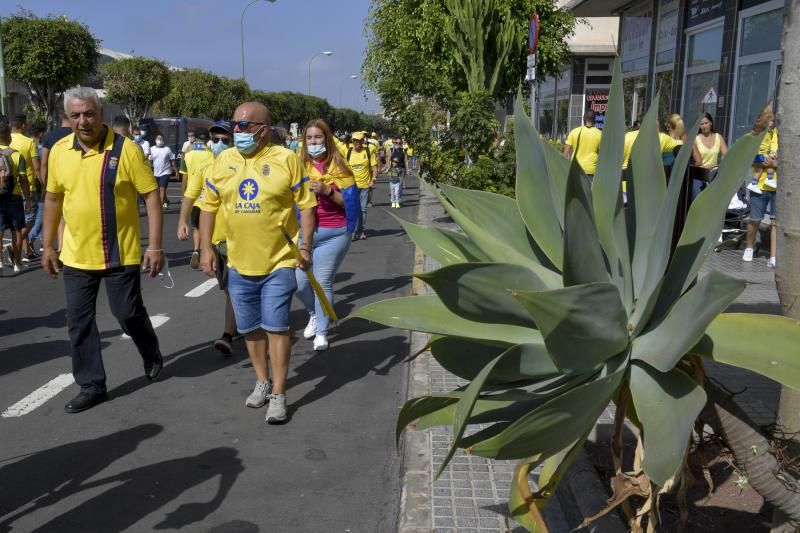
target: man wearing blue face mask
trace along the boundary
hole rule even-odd
[[[142,130],[137,126],[133,126],[131,129],[131,134],[133,135],[133,139],[136,143],[141,149],[144,155],[145,160],[149,162],[150,158],[150,144],[145,138],[146,131]]]
[[[224,214],[228,260],[228,288],[238,331],[243,335],[258,383],[244,404],[249,407],[260,407],[269,402],[266,419],[271,424],[286,422],[286,382],[290,354],[289,311],[292,297],[297,288],[295,267],[308,270],[311,265],[312,238],[304,239],[300,251],[303,260],[298,263],[284,236],[284,231],[297,243],[299,224],[305,236],[313,236],[317,201],[297,155],[285,147],[269,143],[270,122],[268,108],[257,102],[247,102],[237,108],[233,116],[235,149],[225,150],[216,158],[211,174],[206,180],[203,202],[200,206],[201,268],[208,276],[215,276],[217,260],[212,245],[219,212]],[[300,212],[300,225],[295,214],[295,208]],[[268,366],[268,358],[272,371],[272,382]]]

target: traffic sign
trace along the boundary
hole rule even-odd
[[[529,29],[529,35],[528,44],[529,54],[535,54],[538,45],[539,33],[539,19],[537,14],[531,14],[530,18]]]
[[[712,85],[708,90],[703,97],[700,104],[717,104],[718,97],[715,89]]]

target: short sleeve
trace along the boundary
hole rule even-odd
[[[298,156],[294,154],[290,154],[287,160],[287,165],[290,175],[290,184],[293,194],[295,203],[300,210],[311,208],[317,206],[317,201],[315,196],[310,189],[310,181],[308,177],[304,175],[303,167]]]
[[[175,160],[176,158],[176,157],[173,151],[169,147],[169,159],[171,160]]]
[[[64,187],[60,177],[62,165],[57,164],[58,158],[58,150],[52,149],[49,155],[48,174],[47,179],[46,190],[48,193],[59,194],[64,194]]]
[[[214,213],[218,213],[221,203],[221,198],[218,187],[218,183],[214,177],[218,174],[217,169],[222,163],[223,157],[218,157],[215,161],[199,171],[202,195],[203,199],[198,205],[202,211]]]
[[[378,164],[377,157],[374,150],[370,151],[370,159],[369,163],[370,167],[379,165]]]
[[[39,154],[38,149],[36,142],[32,141],[31,140],[29,151],[29,159],[31,160],[39,158]]]
[[[213,163],[210,163],[202,168],[198,169],[193,172],[188,174],[188,178],[187,187],[183,197],[195,200],[199,197],[205,186],[205,181],[210,174],[209,169],[213,168]]]
[[[186,164],[186,156],[184,156],[181,160],[179,167],[179,173],[186,174],[188,174],[188,170]]]
[[[134,144],[130,144],[126,141],[123,147],[123,158],[126,154],[128,176],[138,193],[144,195],[156,189],[157,185],[151,168],[145,162],[144,157],[137,157],[133,152],[134,146],[138,152],[139,148]]]
[[[574,147],[576,144],[577,129],[573,129],[568,135],[567,140],[566,138],[565,144],[569,145]]]
[[[21,175],[26,173],[27,169],[26,159],[22,155],[18,153],[17,155],[19,160],[18,163],[17,167],[17,171],[18,175]]]

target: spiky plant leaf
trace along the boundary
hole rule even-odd
[[[455,337],[442,337],[434,340],[431,345],[431,353],[441,366],[453,374],[464,379],[472,380],[490,361],[508,349],[511,345],[503,344],[499,345]],[[522,380],[555,377],[563,372],[555,366],[543,344],[524,344],[516,346],[515,352],[502,360],[496,367],[490,378],[490,383],[509,383]]]
[[[615,286],[609,283],[593,283],[542,292],[519,292],[515,296],[531,315],[538,325],[549,353],[558,367],[573,373],[580,373],[591,369],[614,356],[626,350],[629,343],[627,328],[627,316],[622,305],[619,293]]]
[[[529,473],[542,461],[539,455],[520,461],[515,469],[512,481],[508,504],[510,513],[513,518],[531,532],[536,533],[547,531],[547,527],[539,511],[538,503],[531,493],[529,482]]]
[[[718,315],[710,324],[701,339],[689,352],[723,363],[750,370],[758,373],[795,390],[800,390],[800,322],[786,317],[771,315],[732,313]],[[763,332],[766,336],[757,334],[753,332]]]
[[[704,277],[680,298],[661,321],[633,341],[631,354],[631,358],[642,360],[662,372],[669,372],[693,345],[700,340],[711,321],[729,306],[744,290],[746,283],[742,280],[714,271]]]
[[[489,260],[487,256],[468,237],[456,232],[439,228],[411,223],[395,216],[401,224],[408,235],[425,254],[442,265]]]
[[[673,369],[664,374],[644,363],[634,362],[631,366],[630,388],[633,401],[642,426],[644,442],[644,456],[642,465],[645,472],[652,481],[662,487],[677,473],[683,462],[695,420],[706,403],[706,395],[702,388],[680,369]]]
[[[516,195],[519,212],[530,233],[550,260],[557,268],[561,269],[563,256],[563,241],[562,230],[553,193],[551,182],[546,172],[547,165],[540,136],[526,116],[522,104],[521,97],[517,97],[515,109],[515,140],[517,159]]]
[[[410,399],[403,406],[398,416],[396,427],[396,446],[399,447],[400,438],[407,425],[421,417],[434,412],[438,411],[447,406],[458,402],[458,398],[442,395],[435,396],[423,396]]]

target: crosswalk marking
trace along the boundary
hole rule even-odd
[[[74,380],[71,373],[66,373],[58,376],[37,389],[27,396],[7,409],[2,414],[2,418],[8,418],[19,417],[29,413],[57,395],[67,387],[73,384]]]
[[[186,293],[185,297],[195,298],[203,295],[213,288],[218,285],[217,279],[213,278],[204,282],[198,286]]]

